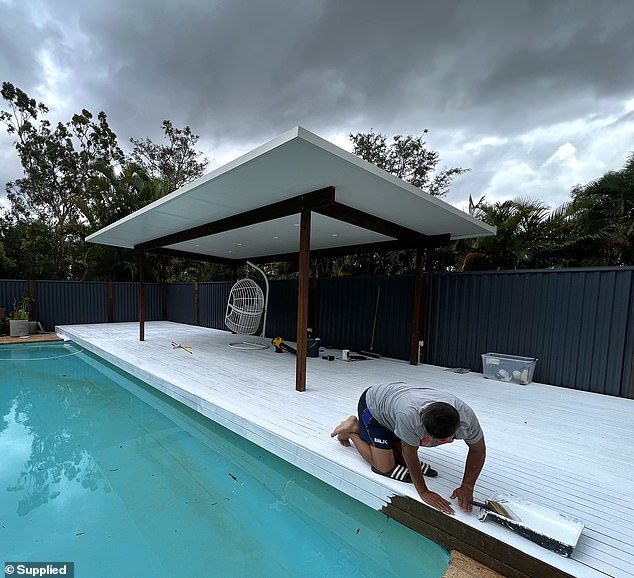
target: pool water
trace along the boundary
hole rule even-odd
[[[448,568],[449,555],[443,548],[342,493],[72,344],[0,346],[0,561],[73,561],[76,576],[104,577],[231,576],[414,576],[439,577]]]

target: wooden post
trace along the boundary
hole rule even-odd
[[[309,278],[310,262],[310,244],[311,210],[302,210],[301,214],[300,229],[299,257],[297,327],[296,384],[296,390],[302,392],[306,390],[307,342],[308,314]]]
[[[145,319],[145,263],[146,257],[145,252],[140,252],[139,257],[139,272],[140,280],[139,289],[140,293],[139,298],[139,307],[140,329],[140,341],[145,341],[145,335],[144,329]]]
[[[36,300],[37,292],[37,282],[33,279],[29,279],[28,284],[28,295],[30,299],[30,308],[29,321],[37,321],[37,298]]]
[[[422,247],[418,247],[416,257],[415,283],[414,290],[410,345],[410,365],[418,365],[420,361],[420,347],[419,343],[421,339],[422,317],[421,313],[423,309],[424,270],[423,266],[424,252]]]

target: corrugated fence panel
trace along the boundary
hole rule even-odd
[[[297,280],[280,280],[269,282],[270,290],[267,319],[266,336],[273,338],[279,336],[288,341],[296,341],[297,325]]]
[[[99,323],[107,322],[107,284],[103,282],[44,281],[37,281],[37,318],[45,330],[50,331],[54,329],[55,325],[70,324]]]
[[[624,397],[629,396],[632,374],[634,311],[634,268],[602,268],[448,274],[434,274],[432,281],[432,306],[430,311],[428,362],[449,367],[466,367],[477,372],[482,370],[481,353],[494,352],[539,358],[534,375],[535,381]]]
[[[14,304],[18,304],[20,300],[23,296],[28,294],[28,282],[21,280],[0,280],[0,307],[5,308],[7,317],[13,312]]]
[[[199,323],[201,326],[224,330],[227,330],[224,321],[230,290],[232,286],[232,282],[206,282],[199,284]]]
[[[490,351],[538,358],[534,379],[539,382],[625,397],[634,397],[633,375],[634,343],[634,267],[611,268],[433,274],[430,283],[431,296],[427,348],[427,362],[448,367],[466,367],[478,372],[482,371],[481,354]],[[408,359],[414,278],[392,277],[319,279],[312,281],[311,295],[316,295],[316,302],[310,306],[316,336],[326,345],[358,351],[373,351],[383,356]],[[47,331],[60,324],[107,322],[107,284],[98,282],[37,281],[37,318]],[[296,341],[297,281],[271,281],[266,337],[281,336],[290,341]],[[231,283],[199,283],[199,324],[224,330],[224,317]],[[194,324],[194,283],[167,285],[168,320]],[[138,283],[113,283],[113,321],[138,321]],[[14,301],[28,293],[28,282],[23,280],[0,280],[0,305],[10,312]],[[163,319],[163,287],[158,284],[146,284],[146,317],[147,321]]]
[[[169,284],[167,290],[167,317],[169,321],[193,325],[194,323],[195,303],[194,301],[195,287],[194,283],[180,283],[178,284]]]
[[[320,279],[318,287],[318,335],[325,345],[357,351],[372,351],[383,356],[401,359],[409,359],[409,342],[411,330],[412,304],[414,285],[414,278],[410,276],[403,277],[384,277]]]
[[[113,296],[113,322],[124,322],[139,321],[139,283],[133,282],[117,282],[112,284]],[[145,321],[152,321],[162,320],[162,301],[163,297],[162,286],[157,283],[145,283]]]

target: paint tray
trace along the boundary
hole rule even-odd
[[[473,503],[480,507],[479,520],[483,522],[488,519],[492,519],[507,528],[549,550],[566,557],[570,557],[585,526],[582,521],[539,504],[535,504],[507,493],[499,493],[492,496],[484,503]]]

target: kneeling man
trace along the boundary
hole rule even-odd
[[[351,416],[338,425],[331,434],[344,446],[349,446],[351,442],[376,473],[401,481],[412,482],[424,502],[448,514],[455,513],[449,501],[438,494],[428,490],[422,475],[433,477],[438,473],[427,464],[421,463],[418,456],[418,446],[433,447],[460,439],[464,440],[469,448],[461,485],[451,494],[451,499],[457,498],[459,506],[465,511],[471,512],[474,486],[485,462],[486,448],[483,433],[475,413],[466,403],[450,394],[430,388],[401,382],[373,386],[364,391],[358,402],[358,416]]]

